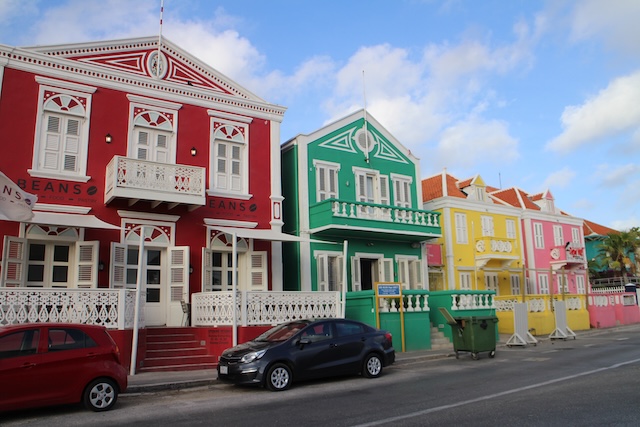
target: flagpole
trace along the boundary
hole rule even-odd
[[[160,69],[161,65],[161,56],[162,34],[163,14],[164,4],[164,0],[161,0],[159,28],[158,49],[157,53],[156,68],[156,75],[155,77],[159,78],[161,73]]]
[[[362,74],[363,93],[364,115],[364,121],[365,143],[366,151],[365,156],[365,160],[368,164],[369,160],[369,142],[368,138],[367,117],[367,108],[366,95],[365,76],[365,72],[363,69]]]

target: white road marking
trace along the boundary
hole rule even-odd
[[[609,366],[579,373],[534,384],[505,391],[468,400],[414,412],[399,416],[391,417],[353,426],[354,427],[365,427],[376,426],[425,415],[431,413],[492,399],[507,395],[545,386],[556,383],[566,381],[580,377],[618,368],[630,364],[640,362],[640,358],[622,362]]]

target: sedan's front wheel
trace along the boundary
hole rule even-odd
[[[381,358],[377,354],[373,353],[367,356],[364,361],[363,366],[363,372],[366,377],[371,378],[375,378],[380,376],[382,371],[383,364]]]
[[[96,412],[105,411],[111,409],[116,403],[118,395],[118,390],[117,386],[113,380],[106,378],[100,378],[91,382],[85,389],[83,397],[83,402],[86,408]]]
[[[290,368],[286,364],[279,363],[272,366],[268,371],[266,382],[267,388],[272,391],[281,391],[286,390],[290,387],[292,380],[292,376]]]

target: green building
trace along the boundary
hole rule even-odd
[[[426,269],[425,242],[441,236],[439,213],[422,210],[419,160],[363,109],[307,135],[300,135],[282,144],[283,231],[302,237],[302,242],[283,242],[284,290],[319,291],[358,291],[371,290],[375,282],[401,282],[404,289],[428,289]]]

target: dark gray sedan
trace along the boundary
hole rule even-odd
[[[371,379],[380,376],[383,368],[393,363],[395,359],[395,354],[390,333],[353,320],[341,319],[322,319],[293,321],[276,326],[253,340],[226,350],[221,355],[218,366],[218,378],[223,381],[238,384],[258,384],[274,391],[286,390],[291,386],[292,382],[333,376],[361,374]]]

